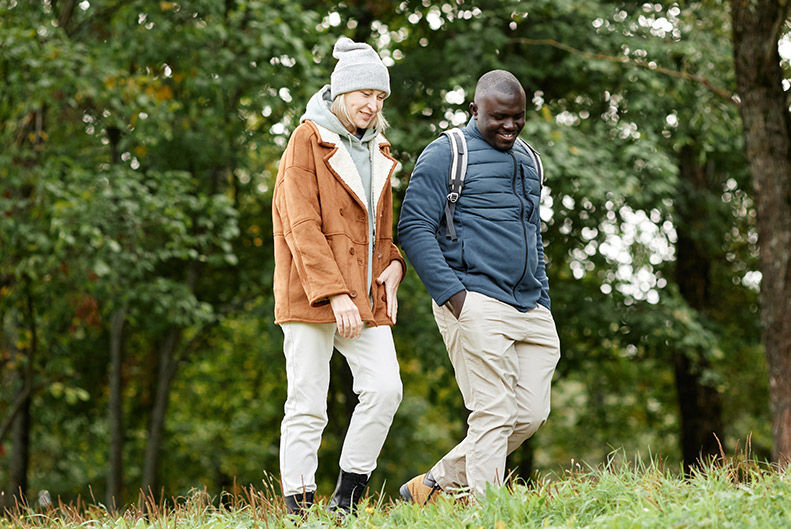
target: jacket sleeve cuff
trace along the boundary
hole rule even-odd
[[[390,262],[397,261],[401,264],[402,268],[402,272],[401,281],[403,281],[406,276],[407,270],[407,266],[406,261],[397,247],[393,244],[391,251],[390,258]]]
[[[442,306],[454,295],[466,289],[463,284],[459,283],[459,285],[445,290],[441,294],[434,298],[437,305]]]
[[[351,295],[350,291],[347,289],[340,290],[336,289],[331,290],[325,290],[321,292],[317,293],[313,296],[309,298],[309,303],[311,307],[316,307],[328,304],[331,297],[340,294],[344,294]]]
[[[549,297],[546,292],[547,291],[542,290],[542,292],[538,300],[538,303],[550,310],[551,310],[551,302]]]

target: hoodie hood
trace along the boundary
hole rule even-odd
[[[363,136],[359,139],[345,128],[337,117],[330,110],[332,102],[331,93],[331,86],[327,84],[312,96],[307,105],[306,110],[300,119],[300,122],[309,120],[330,130],[338,134],[346,141],[355,141],[358,143],[367,143],[375,137],[378,132],[372,128],[365,129]]]

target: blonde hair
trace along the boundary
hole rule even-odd
[[[335,97],[331,105],[330,110],[339,120],[344,127],[347,128],[357,129],[356,128],[348,112],[345,101],[345,92]],[[371,120],[370,126],[379,132],[383,132],[389,127],[389,123],[380,109]]]

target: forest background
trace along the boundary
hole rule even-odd
[[[493,67],[512,70],[528,91],[527,123],[522,135],[542,153],[547,179],[541,204],[553,311],[563,345],[549,422],[509,459],[509,467],[525,480],[539,472],[561,472],[573,461],[595,465],[610,458],[658,458],[679,471],[703,456],[750,445],[754,458],[785,464],[791,447],[791,341],[786,323],[791,315],[791,153],[787,96],[791,43],[787,1],[610,2],[601,0],[287,1],[0,0],[0,481],[3,505],[45,489],[67,501],[80,496],[113,505],[134,501],[142,490],[169,497],[204,488],[212,494],[277,478],[279,431],[286,386],[281,331],[273,324],[271,194],[280,155],[310,96],[330,78],[332,44],[342,34],[374,45],[390,68],[392,92],[384,107],[398,168],[392,181],[397,211],[419,152],[445,128],[465,124],[476,78]],[[392,496],[401,482],[426,469],[463,436],[466,414],[423,287],[410,269],[400,290],[399,321],[394,330],[405,395],[370,484]],[[345,363],[335,355],[319,474],[319,493],[331,493],[345,424],[356,399]]]

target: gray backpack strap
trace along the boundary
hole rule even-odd
[[[445,219],[447,227],[447,238],[456,243],[457,238],[453,221],[455,206],[461,193],[466,173],[468,158],[468,153],[466,140],[461,129],[457,128],[453,128],[442,132],[442,134],[447,136],[449,140],[451,148],[451,161],[449,173],[449,191],[445,208]]]
[[[538,174],[539,178],[540,185],[543,186],[544,182],[544,174],[543,165],[541,161],[540,154],[522,138],[518,137],[517,140],[523,147],[525,147],[532,160]]]

